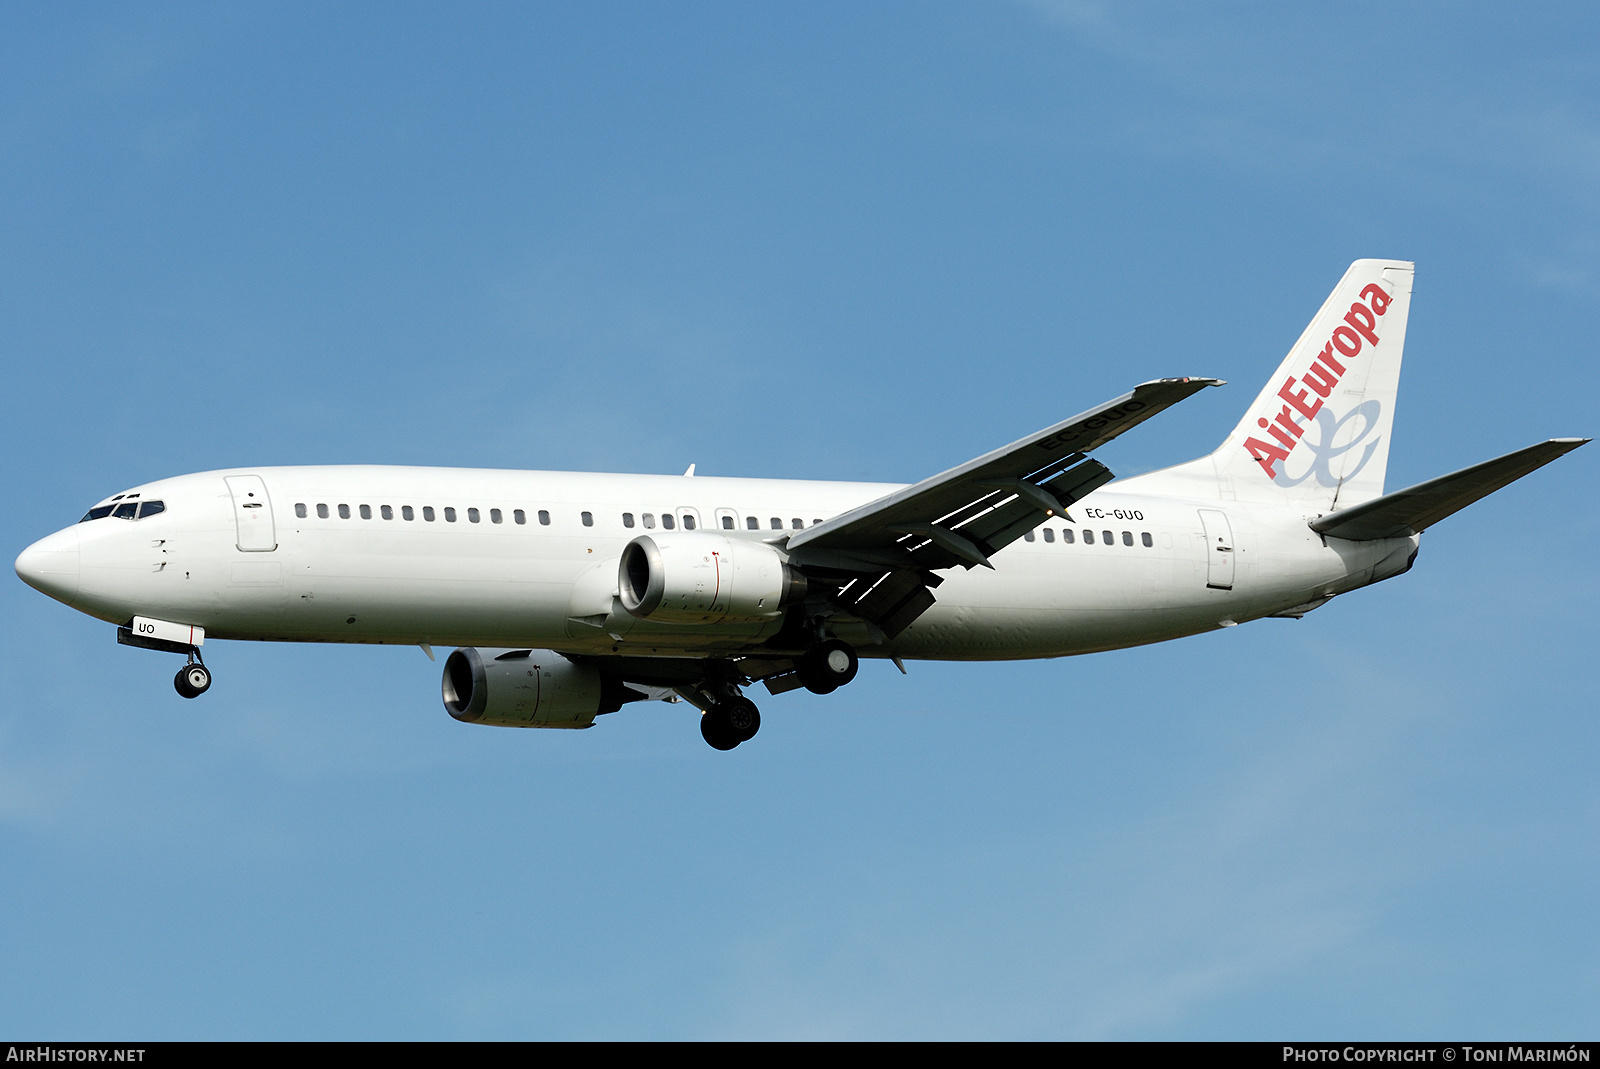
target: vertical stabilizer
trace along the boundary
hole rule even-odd
[[[1382,496],[1414,270],[1411,262],[1369,259],[1353,263],[1240,422],[1210,459],[1222,488],[1243,499],[1296,504],[1326,512]]]

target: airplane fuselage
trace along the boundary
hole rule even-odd
[[[119,625],[137,615],[191,624],[224,639],[549,648],[578,653],[698,657],[754,651],[778,635],[784,617],[689,627],[635,619],[615,606],[618,559],[629,539],[670,525],[769,543],[898,489],[885,484],[373,466],[241,468],[149,482],[119,499],[163,502],[162,511],[139,519],[98,518],[68,528],[35,547],[58,562],[61,601]],[[1377,578],[1375,566],[1414,555],[1415,537],[1358,543],[1318,537],[1302,509],[1151,494],[1136,476],[1098,490],[996,555],[994,569],[951,570],[932,608],[892,640],[874,636],[865,624],[841,623],[839,633],[868,657],[975,660],[1066,656],[1171,639],[1294,609]],[[247,479],[259,479],[263,500],[243,504]]]

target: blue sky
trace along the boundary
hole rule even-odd
[[[1351,259],[1415,259],[1418,272],[1388,483],[1395,489],[1552,436],[1595,434],[1600,257],[1600,20],[1588,5],[1113,5],[1041,4],[659,5],[11,5],[0,11],[0,438],[8,455],[0,528],[13,554],[119,488],[164,475],[235,465],[356,462],[915,480],[1166,374],[1229,379],[1102,451],[1126,475],[1208,452],[1235,421]],[[439,707],[436,666],[415,650],[215,644],[216,687],[195,703],[172,693],[174,658],[116,646],[113,631],[12,581],[0,585],[0,1033],[27,1037],[258,1038],[1574,1038],[1600,1031],[1600,794],[1595,775],[1596,457],[1588,447],[1438,526],[1411,573],[1310,614],[1116,654],[1024,664],[868,666],[845,691],[765,699],[762,736],[729,755],[705,747],[685,706],[633,707],[585,733],[499,731],[457,725]]]

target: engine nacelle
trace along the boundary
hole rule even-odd
[[[458,648],[444,662],[442,695],[446,711],[461,722],[517,727],[590,728],[596,715],[617,710],[625,702],[646,697],[594,668],[576,664],[549,650]]]
[[[779,552],[765,543],[731,538],[711,531],[653,533],[635,538],[624,548],[619,566],[618,591],[623,606],[632,616],[661,623],[704,624],[738,621],[758,622],[775,618],[785,606],[806,596],[805,576],[787,564]]]

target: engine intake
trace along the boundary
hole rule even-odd
[[[768,544],[730,538],[713,532],[679,532],[638,536],[624,548],[619,566],[618,593],[624,609],[635,617],[664,623],[709,624],[733,621],[759,622],[779,616],[782,608],[805,597],[807,580]]]

